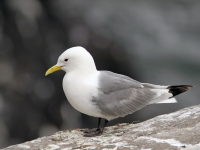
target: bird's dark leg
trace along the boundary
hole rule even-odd
[[[109,121],[105,119],[105,121],[104,125],[102,129],[104,129],[104,128],[108,123]]]
[[[101,126],[101,118],[98,118],[98,127],[95,129],[87,130],[83,132],[85,133],[90,133],[95,132],[100,130]]]
[[[83,136],[88,137],[98,136],[102,134],[105,127],[109,121],[105,119],[105,122],[102,128],[96,128],[100,130],[96,130],[95,132],[88,134],[86,134]]]
[[[105,119],[105,120],[103,127],[99,130],[100,136],[102,134],[104,129],[109,121]]]
[[[101,126],[101,118],[99,118],[98,121],[98,125],[97,130],[100,130]]]

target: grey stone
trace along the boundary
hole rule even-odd
[[[142,149],[145,150],[162,150],[166,149],[171,150],[200,150],[200,105],[195,106],[190,107],[168,114],[162,115],[140,123],[134,124],[119,124],[105,128],[104,132],[101,136],[93,137],[83,137],[83,133],[78,129],[62,131],[57,132],[51,135],[43,137],[30,141],[20,144],[7,147],[1,150],[62,150],[83,149],[90,150],[95,149],[99,150],[102,149],[106,150],[111,149],[120,150],[124,149],[129,150],[129,149],[138,150]]]

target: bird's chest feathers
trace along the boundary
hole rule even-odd
[[[63,80],[63,88],[66,96],[68,100],[73,107],[79,111],[83,112],[81,113],[86,113],[85,110],[86,108],[91,109],[91,107],[94,107],[91,102],[92,97],[98,94],[98,81],[97,81],[95,76],[91,76],[86,78],[82,78],[77,76],[71,75],[66,75]]]

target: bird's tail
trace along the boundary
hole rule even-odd
[[[189,87],[195,87],[191,85],[181,85],[167,86],[155,85],[147,83],[142,83],[142,84],[145,88],[149,88],[150,90],[151,91],[155,93],[156,95],[156,97],[149,102],[149,104],[162,103],[175,103],[177,102],[175,98],[174,98],[175,96],[187,91],[191,88]]]
[[[195,87],[191,85],[176,85],[174,86],[168,86],[167,89],[169,89],[169,93],[172,93],[173,96],[171,97],[173,97],[187,91],[191,88],[189,87]]]

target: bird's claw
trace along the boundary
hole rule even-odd
[[[83,131],[85,133],[91,133],[101,130],[97,128],[96,129],[92,129]]]
[[[90,132],[87,133],[89,134],[85,134],[84,137],[91,137],[98,136],[102,135],[103,131],[102,129],[96,129],[96,131]]]

